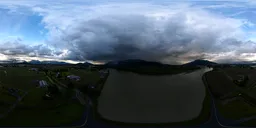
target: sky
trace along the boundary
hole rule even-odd
[[[250,0],[226,0],[224,1],[216,0],[144,0],[74,0],[70,1],[66,0],[0,0],[0,61],[9,60],[58,60],[73,63],[83,62],[87,61],[97,63],[102,63],[113,60],[136,59],[142,59],[150,61],[157,61],[170,64],[179,64],[198,59],[205,59],[221,63],[230,63],[244,61],[249,61],[256,62],[256,1]]]

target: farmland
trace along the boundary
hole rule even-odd
[[[62,126],[67,125],[73,123],[81,118],[85,107],[79,101],[76,97],[76,94],[73,88],[66,88],[59,84],[63,84],[61,81],[63,78],[58,79],[53,76],[47,76],[44,71],[34,71],[28,70],[33,67],[5,67],[0,69],[0,100],[1,108],[0,115],[4,117],[0,117],[0,125],[3,126]],[[94,72],[86,71],[82,71],[78,69],[73,69],[65,73],[72,74],[84,76],[87,78],[82,77],[81,81],[76,82],[72,82],[76,88],[89,84],[97,83],[97,80],[99,80],[99,75]],[[44,80],[48,83],[48,87],[38,87],[38,80]],[[59,67],[51,67],[51,69],[48,69],[50,73],[54,74],[54,70]],[[46,92],[47,93],[51,94],[52,99],[45,99]],[[58,91],[54,93],[50,90],[55,90]]]
[[[78,88],[81,87],[83,87],[85,85],[93,85],[98,84],[96,83],[100,80],[99,75],[100,74],[96,71],[84,70],[75,69],[71,69],[69,72],[72,74],[79,76],[83,76],[80,81],[76,82],[76,81],[74,82]]]
[[[255,69],[245,68],[239,68],[231,67],[229,68],[225,68],[223,69],[228,75],[234,79],[238,79],[239,77],[237,76],[242,75],[248,75],[249,79],[249,80],[246,85],[247,87],[252,86],[254,85],[252,84],[256,82],[256,76],[255,78],[256,74],[256,70]]]
[[[256,120],[256,119],[251,119],[253,120],[246,121],[242,123],[241,122],[241,126],[254,127],[256,126],[256,122],[255,124]]]
[[[252,88],[255,81],[254,75],[256,75],[256,70],[254,69],[248,68],[232,67],[228,67],[226,68],[222,68],[206,73],[207,80],[209,81],[208,84],[210,89],[212,93],[215,97],[217,109],[223,117],[229,119],[234,120],[238,120],[243,118],[252,116],[256,115],[256,101],[255,90],[256,89]],[[246,86],[240,86],[234,83],[234,80],[240,79],[239,75],[248,75],[249,77],[248,81],[246,81]]]
[[[0,80],[3,85],[10,87],[18,88],[24,90],[28,90],[35,86],[35,82],[33,81],[41,79],[46,79],[45,74],[41,72],[37,74],[36,72],[30,71],[29,72],[29,68],[21,67],[9,67],[7,68],[1,68],[0,71]],[[4,71],[8,72],[7,73],[7,75],[5,75]]]
[[[244,99],[240,98],[239,98],[235,100],[230,102],[225,105],[222,105],[220,101],[218,104],[219,112],[225,117],[229,119],[240,119],[242,117],[247,117],[251,116],[256,115],[256,111],[255,106],[253,106],[245,102]]]
[[[60,125],[64,126],[70,124],[79,119],[82,115],[84,109],[82,108],[84,107],[77,103],[72,103],[74,104],[69,104],[59,108],[55,109],[44,110],[40,109],[30,109],[32,108],[27,109],[21,108],[17,108],[5,118],[0,120],[1,127],[2,126],[60,126]]]
[[[225,96],[224,95],[229,93],[235,91],[235,87],[236,85],[225,76],[225,74],[219,71],[212,71],[208,73],[206,73],[206,75],[209,87],[211,91],[216,98],[220,98],[221,96]]]

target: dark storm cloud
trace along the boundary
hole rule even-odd
[[[101,61],[127,59],[137,59],[156,60],[160,61],[164,60],[168,57],[170,62],[180,60],[179,61],[206,58],[205,54],[210,53],[227,52],[243,44],[243,42],[237,40],[235,36],[229,36],[240,32],[239,25],[240,22],[231,20],[234,23],[227,23],[230,19],[220,18],[206,13],[198,12],[190,14],[192,18],[188,18],[188,14],[180,12],[169,17],[158,18],[141,15],[121,15],[103,16],[86,21],[82,21],[70,26],[58,37],[59,41],[54,41],[53,45],[60,46],[64,46],[69,47],[70,53],[63,59],[80,60],[88,60]],[[206,16],[203,18],[198,16],[195,14],[200,14]]]
[[[189,4],[157,5],[149,3],[114,3],[83,6],[85,5],[66,5],[62,3],[61,5],[54,5],[32,7],[32,11],[42,16],[42,22],[48,33],[46,34],[47,44],[56,48],[54,50],[45,45],[29,46],[18,43],[14,45],[11,43],[4,45],[0,45],[0,53],[7,55],[26,55],[31,57],[48,56],[60,58],[68,60],[87,60],[102,61],[126,59],[141,59],[157,61],[162,61],[168,63],[173,63],[182,62],[195,59],[206,59],[223,60],[231,58],[228,53],[232,52],[232,59],[239,60],[244,57],[254,57],[248,54],[242,56],[243,53],[254,53],[256,49],[255,42],[245,40],[244,36],[248,33],[243,29],[246,23],[248,27],[248,22],[243,19],[238,19],[227,17],[223,15],[208,11],[202,8],[192,7]],[[22,40],[17,39],[17,42],[21,42]]]

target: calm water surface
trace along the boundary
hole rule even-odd
[[[115,70],[110,70],[110,74],[108,79],[105,85],[99,98],[98,109],[99,113],[105,118],[110,120],[133,123],[153,123],[176,122],[189,120],[198,116],[202,108],[202,104],[205,96],[205,87],[202,80],[202,76],[205,72],[213,70],[209,68],[205,68],[186,74],[181,74],[166,76],[154,76],[140,75],[128,72],[119,72]]]

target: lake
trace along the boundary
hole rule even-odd
[[[115,70],[111,70],[98,101],[98,111],[103,118],[110,120],[129,123],[161,123],[178,122],[192,119],[196,117],[200,114],[202,108],[203,102],[205,95],[205,87],[202,80],[202,77],[205,72],[213,70],[209,68],[204,68],[190,73],[185,74],[185,73],[175,75],[155,76],[141,75],[129,72],[123,72]]]

